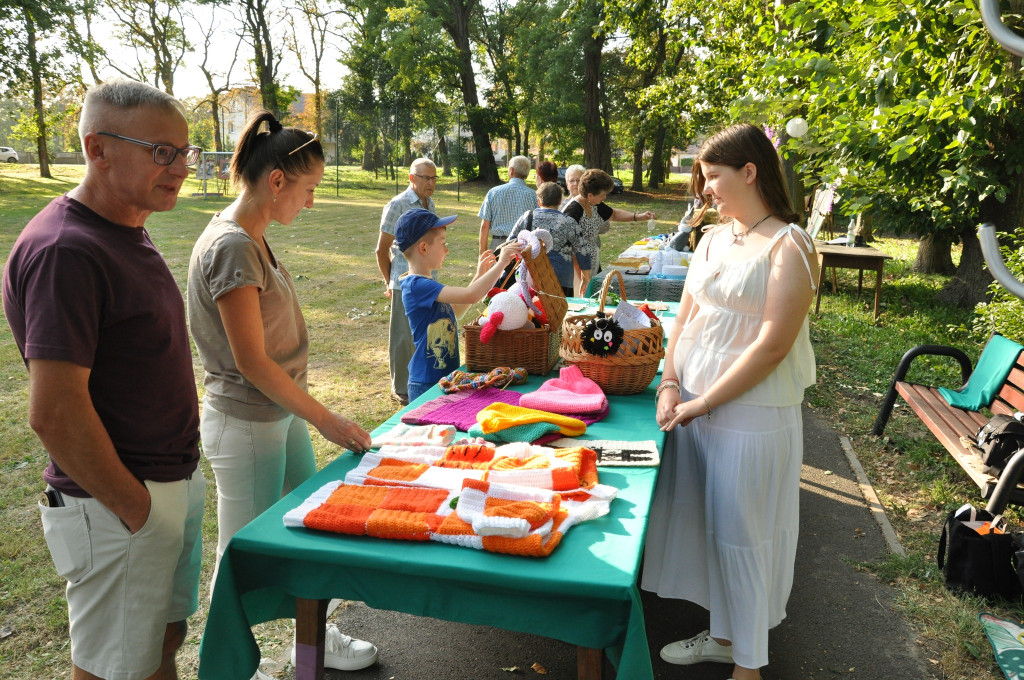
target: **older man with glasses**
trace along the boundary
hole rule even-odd
[[[74,679],[176,677],[175,656],[186,636],[186,620],[198,607],[205,482],[199,463],[199,411],[183,300],[179,287],[143,225],[151,213],[173,209],[190,164],[198,160],[199,148],[189,145],[185,110],[176,99],[148,85],[129,81],[111,81],[88,89],[78,126],[87,167],[83,183],[49,203],[21,232],[8,259],[3,278],[3,306],[17,346],[29,370],[29,422],[50,456],[43,477],[48,486],[39,503],[45,538],[58,575],[65,580]]]
[[[411,165],[409,175],[409,186],[401,193],[392,198],[385,207],[382,214],[378,243],[375,252],[378,265],[385,287],[385,296],[391,298],[389,338],[389,366],[393,398],[403,405],[408,404],[408,367],[414,351],[413,339],[402,299],[402,290],[398,279],[409,270],[408,263],[395,242],[395,227],[402,214],[417,207],[437,214],[432,197],[438,177],[435,164],[428,158],[418,158]],[[436,270],[431,276],[436,279]]]

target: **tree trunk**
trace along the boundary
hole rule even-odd
[[[261,95],[262,106],[272,112],[279,121],[280,117],[277,88],[274,78],[274,54],[270,30],[267,21],[265,0],[245,0],[244,7],[247,27],[252,41],[256,73]]]
[[[978,303],[988,299],[987,289],[993,279],[985,265],[978,238],[974,229],[968,228],[962,232],[963,248],[960,263],[955,275],[937,295],[936,299],[944,303],[967,309],[971,309]]]
[[[655,137],[649,169],[649,176],[648,187],[652,189],[657,189],[665,182],[664,164],[663,160],[666,134],[666,128],[664,123],[659,123],[655,133]]]
[[[214,144],[216,153],[222,151],[221,129],[220,127],[219,106],[219,97],[217,93],[213,93],[210,100],[213,129]]]
[[[583,42],[583,49],[585,66],[584,73],[584,123],[585,127],[584,148],[584,164],[589,168],[598,168],[611,173],[610,141],[605,128],[601,110],[602,97],[601,78],[601,68],[602,54],[605,38],[603,34],[595,36],[588,32]],[[599,22],[595,19],[594,26]]]
[[[798,218],[797,222],[802,226],[806,226],[806,214],[804,194],[806,190],[802,181],[795,171],[795,159],[780,154],[784,174],[792,207]],[[783,129],[777,133],[780,139],[780,147],[784,145],[790,137]]]
[[[951,240],[949,236],[940,232],[925,236],[920,239],[916,258],[911,270],[919,273],[928,274],[943,274],[947,275],[953,273],[954,269],[950,253]]]
[[[529,157],[530,144],[529,139],[531,129],[530,128],[530,123],[529,119],[527,119],[523,129],[523,155]]]
[[[448,177],[452,176],[452,173],[448,145],[443,131],[439,129],[437,132],[439,138],[438,151],[442,165],[442,175]]]
[[[49,168],[46,142],[47,138],[45,115],[45,109],[43,104],[42,75],[36,47],[36,39],[35,22],[29,10],[25,7],[24,11],[29,62],[31,70],[32,85],[36,127],[36,140],[40,177],[45,178],[53,178]]]
[[[490,137],[487,129],[485,112],[480,108],[473,66],[469,34],[469,23],[472,12],[478,5],[477,0],[448,0],[448,12],[438,9],[437,14],[446,30],[452,38],[455,46],[462,92],[467,111],[467,121],[473,136],[479,169],[479,176],[486,184],[498,184],[500,180],[491,147]]]
[[[630,189],[636,191],[643,191],[643,155],[645,148],[645,138],[642,134],[637,140],[633,148],[633,158],[632,167],[633,177]]]
[[[874,241],[873,230],[873,214],[869,212],[870,213],[861,213],[858,217],[856,235],[861,237],[866,243],[870,243]]]
[[[374,170],[373,156],[374,146],[373,142],[370,138],[366,138],[364,142],[361,169],[365,171]]]

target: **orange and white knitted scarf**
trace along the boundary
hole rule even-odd
[[[584,447],[553,449],[525,444],[511,444],[497,448],[475,445],[443,447],[383,447],[380,452],[365,454],[359,465],[348,473],[344,482],[329,482],[284,518],[285,525],[351,534],[403,540],[430,540],[508,554],[546,556],[557,546],[565,532],[577,523],[605,515],[617,490],[598,482],[595,452]]]

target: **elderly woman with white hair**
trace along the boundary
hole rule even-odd
[[[591,276],[597,275],[601,268],[600,261],[600,234],[608,233],[612,222],[629,222],[646,221],[650,219],[656,219],[656,214],[652,211],[634,212],[612,207],[604,203],[603,198],[595,205],[596,215],[602,220],[598,227],[596,241],[591,252]],[[565,173],[566,188],[568,194],[560,208],[564,212],[580,194],[582,177],[587,170],[583,165],[575,164],[568,167]],[[574,219],[580,220],[579,216],[573,215]],[[577,278],[577,287],[582,282]]]

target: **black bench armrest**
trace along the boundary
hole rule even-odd
[[[962,384],[966,384],[973,370],[971,362],[967,355],[962,351],[953,347],[937,345],[919,345],[906,352],[901,359],[896,369],[894,376],[872,429],[872,435],[881,436],[890,417],[897,397],[896,384],[904,379],[907,374],[914,359],[923,355],[952,357],[960,363],[962,378]]]

